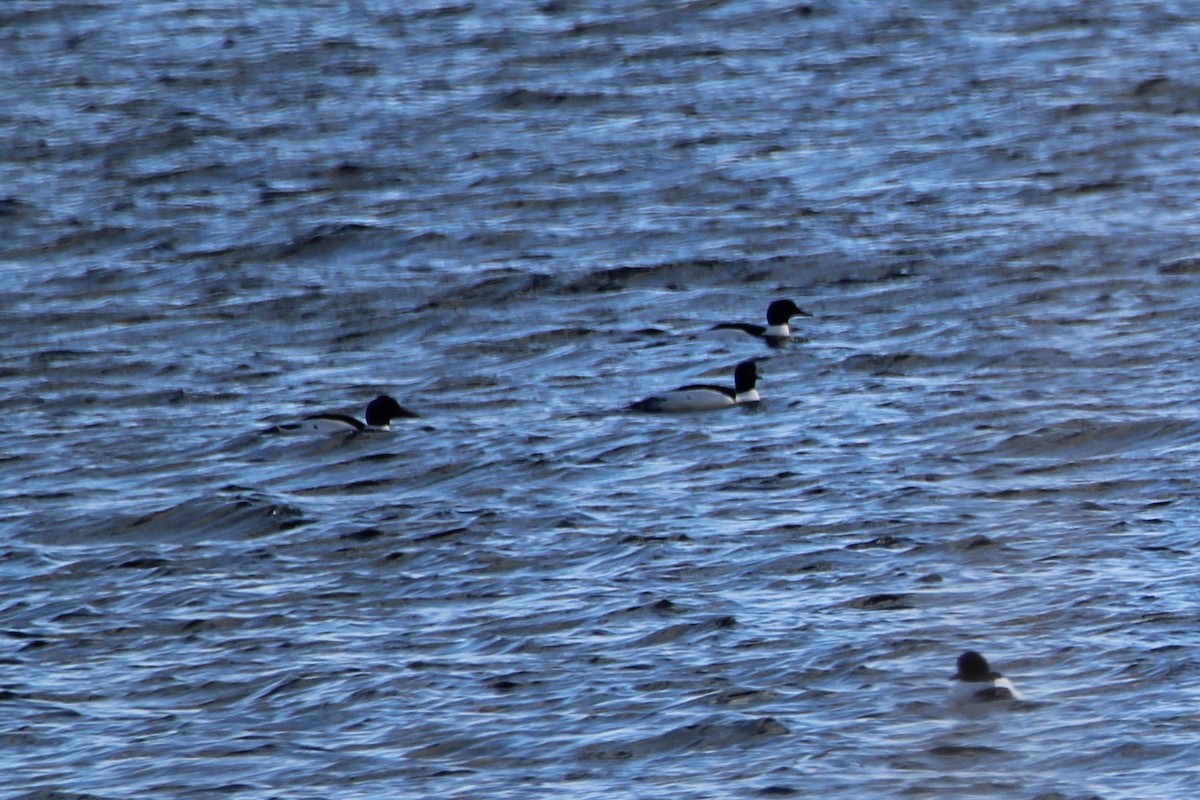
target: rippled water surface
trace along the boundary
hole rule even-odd
[[[1196,361],[1200,21],[1184,2],[690,2],[150,2],[10,0],[0,6],[0,406],[6,414],[0,489],[0,696],[6,721],[0,785],[8,797],[833,797],[1193,798],[1200,790],[1196,584],[1200,521]],[[696,380],[723,383],[747,357],[764,373],[760,406],[672,417],[626,413],[629,400]],[[382,391],[421,414],[386,433],[286,438],[262,431],[317,409],[355,413]],[[1026,692],[1027,703],[962,709],[944,702],[954,658],[967,647],[982,651]],[[784,348],[706,330],[723,319],[759,320],[772,298],[791,297],[813,314]]]

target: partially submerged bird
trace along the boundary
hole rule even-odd
[[[962,653],[957,660],[957,672],[950,679],[956,682],[951,691],[951,697],[954,702],[961,703],[1000,700],[1022,700],[1023,697],[1010,680],[999,673],[991,670],[986,659],[976,651],[969,650]]]
[[[374,430],[389,431],[392,418],[414,418],[419,416],[404,408],[392,397],[385,395],[379,395],[366,406],[365,423],[351,416],[338,413],[320,413],[306,416],[297,422],[277,426],[271,431],[282,433],[310,432],[323,433],[335,433],[355,431]]]
[[[791,338],[790,319],[795,316],[812,316],[801,308],[799,308],[791,299],[779,299],[770,303],[767,310],[767,326],[749,323],[735,322],[724,322],[713,326],[710,330],[735,330],[764,339],[768,344],[779,345]]]
[[[691,384],[645,398],[630,405],[631,410],[669,413],[720,409],[740,404],[757,402],[761,399],[756,386],[759,375],[754,361],[745,361],[738,364],[734,372],[734,388],[705,384]]]

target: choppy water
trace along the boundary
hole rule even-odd
[[[7,418],[0,489],[0,696],[6,721],[0,786],[11,797],[842,797],[1191,798],[1200,790],[1197,637],[1197,249],[1198,20],[1187,3],[567,2],[7,2],[0,6],[0,406]],[[761,408],[671,417],[626,414],[628,400],[697,379],[727,382],[733,364],[753,356],[765,375]],[[265,426],[323,408],[356,413],[382,390],[423,414],[390,434],[300,439],[259,435]],[[967,646],[985,651],[1029,696],[1023,705],[964,712],[942,702],[955,656]],[[788,349],[703,332],[720,319],[758,320],[771,298],[792,297],[815,315]]]

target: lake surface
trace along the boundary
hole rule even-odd
[[[9,798],[639,797],[1192,798],[1200,792],[1197,549],[1200,544],[1198,358],[1200,21],[1186,2],[648,2],[148,2],[9,0],[0,7],[0,409],[5,412],[0,493],[0,692],[6,721],[0,787]],[[751,358],[763,374],[760,405],[686,416],[630,414],[628,402],[685,382],[730,383],[733,365]],[[421,414],[383,434],[288,437],[262,431],[321,409],[356,414],[380,392]],[[957,654],[980,649],[1024,691],[1027,702],[959,708],[944,701]],[[785,348],[707,330],[715,321],[758,321],[778,296],[810,310]]]

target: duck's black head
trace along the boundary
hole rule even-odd
[[[987,681],[993,677],[987,660],[979,653],[975,651],[969,650],[962,653],[957,660],[957,674],[953,677],[965,681]]]
[[[734,376],[735,391],[740,394],[754,389],[759,376],[755,361],[748,360],[740,363],[736,366]]]
[[[812,315],[800,308],[791,299],[781,299],[773,301],[768,307],[767,312],[767,317],[768,325],[774,326],[787,324],[792,316],[810,316]]]
[[[386,427],[392,418],[414,418],[418,415],[404,408],[392,397],[385,395],[380,395],[369,403],[366,409],[366,422],[369,426],[378,427]]]

